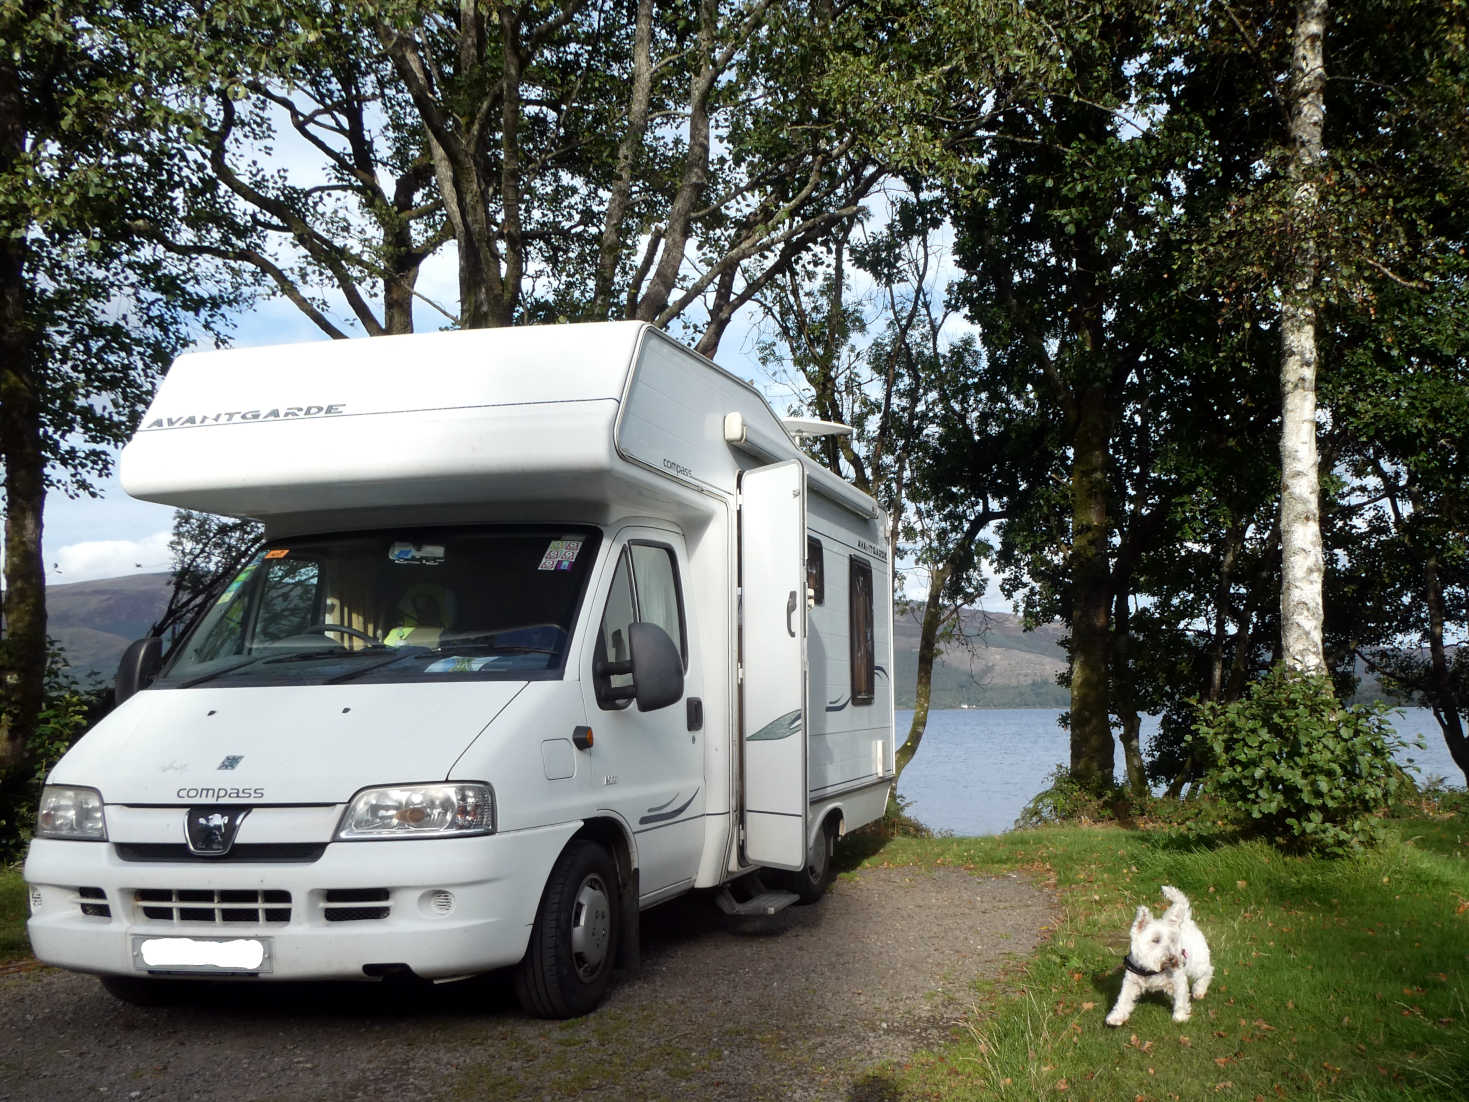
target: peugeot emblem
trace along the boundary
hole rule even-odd
[[[191,853],[197,856],[217,857],[226,855],[232,847],[240,824],[251,808],[207,806],[190,808],[186,816],[185,827],[188,846]]]

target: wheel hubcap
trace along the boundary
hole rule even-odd
[[[612,919],[610,894],[600,875],[591,875],[584,880],[577,892],[573,906],[571,939],[572,959],[579,977],[584,981],[595,979],[610,958]]]

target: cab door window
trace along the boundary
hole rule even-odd
[[[627,667],[631,659],[628,644],[630,625],[635,622],[652,623],[662,628],[677,646],[687,669],[688,653],[680,584],[673,549],[663,544],[631,542],[620,553],[595,645],[594,682],[599,702],[603,708],[623,708],[630,702],[616,691],[629,688],[634,681]]]

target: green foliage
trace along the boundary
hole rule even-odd
[[[909,813],[911,801],[898,794],[895,786],[891,792],[883,817],[867,829],[886,839],[897,837],[924,838],[934,837],[933,831]]]
[[[15,778],[0,790],[0,865],[20,859],[30,838],[37,798],[46,775],[66,751],[112,704],[110,687],[80,685],[69,671],[63,652],[53,643],[49,647],[43,704],[27,747],[27,759],[33,768],[29,776]]]
[[[1022,810],[1015,824],[1017,830],[1064,823],[1087,825],[1112,822],[1135,826],[1141,823],[1183,825],[1194,831],[1199,823],[1211,823],[1218,809],[1212,800],[1189,799],[1185,801],[1172,798],[1132,794],[1125,785],[1113,783],[1100,788],[1082,783],[1065,765],[1058,764],[1048,777],[1048,786],[1031,799]]]
[[[1124,789],[1115,786],[1100,793],[1094,788],[1086,786],[1076,780],[1064,764],[1058,764],[1048,777],[1049,785],[1026,804],[1015,824],[1017,828],[1029,828],[1051,823],[1092,823],[1111,820],[1116,817],[1112,812],[1113,800],[1125,797]]]
[[[29,944],[24,925],[28,912],[26,889],[19,870],[0,867],[0,963],[26,957],[29,953]]]
[[[1213,760],[1207,783],[1214,796],[1239,819],[1247,834],[1265,838],[1287,850],[1339,857],[1380,841],[1381,829],[1376,814],[1412,791],[1412,783],[1393,759],[1393,751],[1403,745],[1386,716],[1386,706],[1347,707],[1339,703],[1326,679],[1290,673],[1278,666],[1239,701],[1228,704],[1203,704],[1194,735]]]

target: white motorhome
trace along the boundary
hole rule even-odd
[[[753,388],[645,324],[609,323],[445,333],[191,354],[176,361],[120,463],[124,488],[143,500],[264,521],[266,544],[165,658],[155,639],[133,645],[119,672],[119,706],[74,746],[49,775],[27,864],[31,942],[39,960],[97,975],[120,998],[158,998],[179,979],[452,978],[512,966],[521,1002],[539,1016],[574,1016],[599,1003],[615,962],[636,965],[638,912],[694,888],[713,888],[726,910],[763,913],[822,894],[837,833],[881,816],[893,777],[892,612],[887,520],[872,500],[806,458],[783,423]]]

